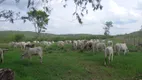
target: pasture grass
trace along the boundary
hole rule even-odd
[[[130,52],[130,53],[126,55],[114,56],[114,60],[110,65],[106,66],[103,65],[104,60],[104,56],[102,52],[95,54],[90,51],[83,51],[85,52],[75,51],[71,50],[69,45],[65,48],[57,48],[57,45],[53,45],[50,47],[48,47],[43,50],[47,52],[44,52],[43,62],[41,65],[38,57],[34,56],[31,61],[27,59],[22,60],[21,57],[22,52],[18,49],[11,49],[7,52],[4,55],[4,63],[0,64],[0,68],[10,68],[15,71],[15,80],[137,80],[142,79],[142,53],[138,52]],[[45,50],[47,49],[48,51]]]

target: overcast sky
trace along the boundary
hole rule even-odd
[[[73,13],[75,9],[74,5],[73,0],[69,0],[68,5],[66,8],[63,8],[63,3],[59,2],[62,0],[52,0],[55,1],[50,4],[53,9],[53,10],[50,16],[50,20],[46,31],[47,33],[60,34],[76,34],[80,33],[89,34],[103,34],[104,32],[103,28],[106,21],[113,21],[113,25],[115,26],[111,28],[110,33],[111,35],[122,34],[133,32],[138,30],[141,28],[142,18],[142,0],[102,0],[101,4],[103,5],[103,10],[93,11],[92,10],[91,6],[88,5],[87,7],[89,10],[89,14],[84,16],[83,20],[84,24],[82,25],[81,25],[76,21],[74,16],[72,16]],[[16,23],[12,24],[8,22],[0,22],[0,30],[13,30],[30,31],[34,31],[34,26],[29,22],[23,23],[23,21],[17,21]],[[10,0],[6,0],[4,3],[0,4],[0,10],[7,9],[11,9],[15,11],[20,11],[22,15],[23,14],[26,14],[27,8],[26,9],[27,4],[27,0],[21,0],[19,4],[16,4],[14,1]],[[40,8],[41,6],[37,4],[37,7]]]

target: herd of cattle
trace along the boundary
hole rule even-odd
[[[22,54],[22,58],[27,58],[31,59],[32,55],[36,55],[40,57],[40,61],[42,64],[43,50],[44,47],[40,45],[49,46],[53,44],[57,44],[58,47],[64,48],[66,44],[70,44],[72,45],[72,49],[75,50],[90,50],[94,53],[100,52],[100,51],[104,52],[105,60],[105,64],[104,62],[105,66],[107,63],[107,58],[110,64],[110,61],[114,61],[113,60],[114,53],[115,54],[119,55],[122,51],[124,54],[124,55],[129,52],[128,48],[126,44],[127,43],[118,43],[114,44],[114,42],[110,40],[102,40],[96,39],[93,39],[89,40],[73,40],[57,41],[58,42],[50,41],[37,41],[29,42],[31,41],[25,42],[10,42],[9,45],[10,47],[19,48],[25,53]],[[7,49],[5,50],[0,48],[0,54],[1,62],[3,62],[3,54]],[[38,47],[37,45],[38,43]]]

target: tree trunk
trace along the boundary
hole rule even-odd
[[[0,69],[0,80],[15,80],[14,77],[14,71],[13,71],[10,69]]]
[[[39,37],[41,32],[41,28],[37,27],[39,28],[37,28],[38,30],[35,37],[36,41]]]

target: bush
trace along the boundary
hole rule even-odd
[[[17,42],[24,40],[25,37],[24,34],[15,34],[14,37],[14,41],[18,41]]]

